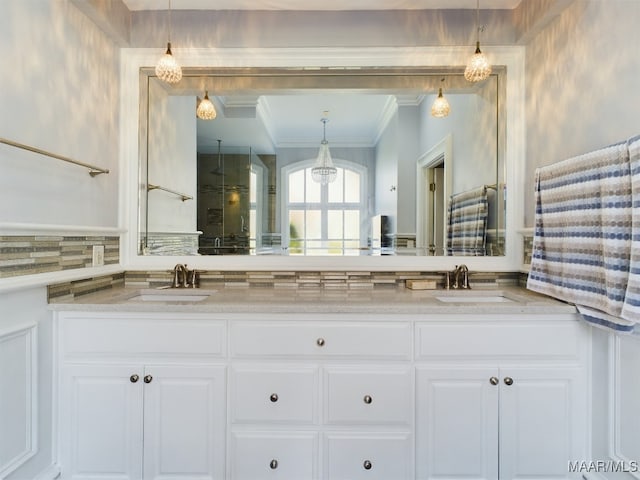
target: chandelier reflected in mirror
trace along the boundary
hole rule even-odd
[[[325,115],[321,120],[323,124],[323,137],[315,164],[311,172],[313,181],[322,184],[332,183],[337,178],[337,170],[333,163],[330,152],[328,142],[326,139],[326,125],[328,119],[325,111]]]

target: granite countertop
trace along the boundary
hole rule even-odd
[[[49,305],[50,309],[58,311],[147,312],[216,313],[331,313],[394,314],[566,314],[576,313],[575,306],[517,287],[475,288],[468,290],[412,290],[405,288],[359,289],[324,289],[312,288],[290,289],[225,287],[213,289],[146,289],[127,287],[111,289],[82,296],[73,300],[60,300]]]

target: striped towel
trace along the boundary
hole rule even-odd
[[[478,188],[450,196],[448,209],[447,254],[453,255],[482,256],[486,254],[486,230],[488,207],[487,192],[486,185]]]
[[[526,288],[575,304],[586,321],[622,332],[633,332],[635,321],[622,318],[630,266],[632,214],[632,182],[627,141],[546,167],[536,170],[536,206],[532,264]]]

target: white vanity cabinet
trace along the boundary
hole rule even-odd
[[[424,480],[463,478],[500,480],[573,478],[567,462],[589,459],[588,366],[590,355],[590,330],[572,313],[533,313],[508,314],[359,313],[143,313],[58,311],[56,317],[59,370],[59,408],[58,451],[63,480],[183,479],[212,480]]]
[[[388,321],[355,315],[282,315],[275,319],[235,321],[230,323],[230,445],[228,478],[236,480],[285,479],[295,480],[388,479],[401,480],[413,478],[413,385],[411,364],[412,326],[409,321]]]
[[[212,480],[224,479],[226,368],[219,358],[224,354],[225,324],[194,316],[166,315],[87,314],[63,313],[57,317],[60,349],[59,434],[59,456],[63,479],[159,479],[194,478]]]
[[[416,325],[416,381],[417,405],[416,434],[417,478],[422,480],[446,477],[488,479],[572,478],[567,465],[569,460],[588,458],[587,372],[585,367],[589,343],[588,330],[571,316],[522,316],[509,321],[500,321],[497,316],[452,322],[446,318]]]

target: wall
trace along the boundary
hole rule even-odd
[[[72,249],[78,249],[78,238],[118,229],[119,104],[120,100],[119,69],[119,49],[90,20],[69,2],[57,0],[9,0],[3,2],[0,18],[0,43],[2,47],[2,74],[0,81],[0,137],[49,151],[110,170],[109,174],[90,177],[87,169],[5,145],[0,145],[0,230],[5,240],[23,227],[33,235],[28,241],[50,241],[52,235],[42,225],[58,229],[54,239],[62,245],[49,252],[38,251],[37,245],[31,253],[31,260],[65,250],[63,243],[73,236],[76,240]],[[51,316],[46,307],[46,287],[35,287],[10,291],[15,279],[2,279],[0,283],[0,330],[6,330],[23,323],[36,322],[38,331],[37,370],[38,414],[36,418],[38,453],[5,478],[9,480],[44,479],[54,477],[52,443],[53,413]],[[72,259],[69,265],[62,259],[58,270],[84,269],[85,264]],[[0,378],[11,378],[11,361],[0,365]],[[0,428],[0,445],[11,441],[12,432]],[[0,424],[9,425],[1,415],[12,415],[11,409],[1,409]],[[2,260],[11,260],[13,253],[1,249]],[[3,384],[0,395],[10,387]]]
[[[375,154],[376,175],[375,180],[375,199],[374,214],[379,215],[387,215],[390,219],[390,231],[397,234],[398,191],[397,187],[398,183],[398,153],[397,149],[398,141],[398,117],[396,113],[391,119],[381,136],[376,147]]]
[[[577,0],[526,46],[526,116],[527,136],[525,185],[530,189],[525,192],[525,226],[533,227],[533,181],[535,168],[557,162],[625,139],[640,133],[640,125],[637,120],[640,91],[638,87],[638,59],[640,55],[640,31],[637,27],[637,21],[640,17],[640,3],[636,0]]]
[[[118,50],[84,15],[67,2],[48,0],[3,1],[0,19],[0,42],[3,46],[3,72],[0,91],[0,136],[108,169],[111,173],[91,178],[86,169],[0,144],[0,158],[3,173],[0,177],[0,218],[3,222],[116,227],[117,220],[119,147],[118,140],[118,107],[119,103]]]

